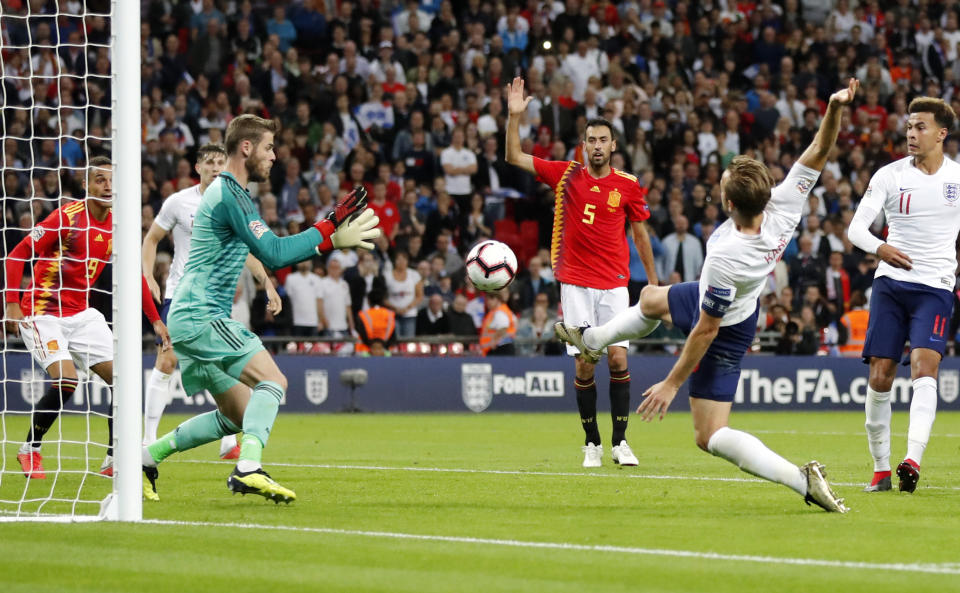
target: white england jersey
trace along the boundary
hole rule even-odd
[[[750,235],[739,232],[731,218],[717,228],[708,241],[706,255],[699,282],[700,304],[702,309],[716,316],[722,316],[721,326],[731,326],[748,319],[756,309],[758,300],[776,264],[780,259],[800,221],[803,206],[820,173],[798,163],[792,167],[784,181],[772,190],[770,200],[764,211],[759,234]]]
[[[887,243],[905,253],[912,261],[912,270],[898,269],[881,260],[876,272],[875,277],[885,276],[895,280],[915,283],[941,289],[953,290],[957,265],[955,244],[960,228],[960,164],[946,157],[937,173],[927,175],[913,165],[913,157],[905,157],[881,168],[874,174],[858,209],[867,208],[876,213],[884,212],[888,227]]]
[[[186,263],[189,255],[194,217],[202,198],[199,183],[169,196],[163,203],[155,221],[160,227],[169,232],[172,230],[174,247],[174,254],[165,288],[165,299],[172,299],[177,285],[184,272]]]

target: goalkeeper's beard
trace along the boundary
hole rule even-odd
[[[244,163],[248,176],[248,181],[260,183],[266,181],[269,173],[269,167],[266,173],[261,173],[260,168],[265,161],[262,159],[257,159],[251,156],[246,159]]]

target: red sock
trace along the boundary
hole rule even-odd
[[[891,471],[887,471],[875,471],[873,478],[870,485],[874,486],[879,483],[879,481],[885,478],[891,478]]]

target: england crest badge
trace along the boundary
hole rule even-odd
[[[943,195],[948,204],[952,205],[955,204],[960,196],[960,183],[943,183]]]
[[[955,401],[960,394],[960,370],[952,369],[940,369],[938,385],[941,400],[945,403],[951,403]]]
[[[493,380],[492,365],[488,363],[463,363],[461,367],[461,376],[462,398],[467,408],[474,412],[481,412],[488,408],[492,401],[493,391]]]
[[[328,398],[328,370],[307,370],[305,373],[305,393],[308,400],[313,404],[319,406]]]

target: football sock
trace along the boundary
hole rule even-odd
[[[236,448],[238,442],[235,434],[232,434],[225,436],[221,439],[220,452],[221,457],[231,451],[235,446]]]
[[[644,317],[639,303],[613,317],[610,321],[600,326],[587,328],[583,333],[584,344],[590,349],[599,350],[610,344],[627,339],[638,339],[646,336],[653,332],[660,324],[660,320]]]
[[[111,410],[111,415],[107,416],[108,434],[108,444],[106,454],[111,456],[113,455],[114,427],[113,417]]]
[[[146,447],[154,463],[159,463],[175,452],[182,452],[216,440],[228,434],[233,434],[239,431],[238,427],[225,416],[218,411],[211,411],[189,419],[172,431]]]
[[[890,471],[890,427],[891,413],[890,392],[877,392],[868,386],[865,406],[866,418],[865,425],[870,453],[874,459],[874,471]]]
[[[575,388],[578,408],[585,435],[585,444],[592,443],[599,446],[601,443],[596,416],[597,391],[594,377],[586,379],[575,378]]]
[[[908,434],[907,458],[914,461],[919,465],[928,442],[935,417],[938,397],[937,390],[937,381],[932,377],[922,377],[913,381],[913,391],[910,409],[910,420]]]
[[[42,439],[58,416],[64,404],[74,393],[78,385],[78,380],[71,378],[62,378],[54,381],[35,406],[31,425],[25,443],[25,449],[28,444],[34,449],[39,449]]]
[[[269,381],[264,381],[257,384],[252,393],[244,414],[242,430],[244,434],[241,440],[241,450],[238,466],[239,471],[250,471],[260,466],[262,449],[267,443],[269,435],[277,415],[280,403],[284,395],[284,391],[279,384]]]
[[[610,389],[611,415],[613,428],[612,435],[612,445],[617,446],[624,440],[629,418],[630,396],[630,375],[629,370],[625,369],[623,371],[610,371]]]
[[[750,434],[727,427],[723,427],[715,432],[708,441],[708,451],[733,463],[747,473],[787,486],[801,495],[807,495],[807,480],[800,468],[791,463],[768,448],[758,439]]]
[[[151,443],[157,439],[157,430],[164,410],[169,400],[169,394],[171,375],[154,368],[148,380],[145,394],[144,435],[143,439],[145,444]]]

